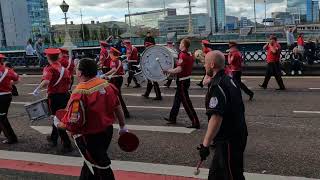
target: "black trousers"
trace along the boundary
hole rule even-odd
[[[280,63],[278,62],[272,62],[267,64],[267,68],[265,77],[264,81],[262,85],[263,87],[267,88],[269,80],[271,79],[271,76],[274,76],[278,84],[281,89],[285,89],[285,88],[281,75],[282,77],[281,72]]]
[[[8,120],[7,116],[10,105],[12,100],[12,95],[10,94],[6,94],[8,95],[0,95],[0,132],[2,131],[8,140],[9,141],[17,141],[17,137],[12,128]]]
[[[129,76],[127,80],[128,86],[130,85],[132,80],[135,82],[136,86],[137,86],[140,84],[136,81],[138,80],[134,77],[135,73],[139,70],[138,69],[135,65],[137,65],[140,63],[136,62],[129,62],[128,65],[129,72]]]
[[[113,77],[115,78],[111,78],[110,83],[111,83],[116,86],[119,91],[118,97],[120,102],[125,116],[128,117],[130,116],[129,112],[124,101],[121,93],[121,89],[123,82],[123,77]]]
[[[169,119],[173,121],[176,121],[180,108],[181,103],[183,104],[184,108],[188,115],[192,123],[192,125],[196,126],[200,124],[199,120],[191,102],[188,91],[190,86],[190,79],[180,81],[178,78],[176,82],[177,86],[173,106],[171,110]]]
[[[239,136],[229,141],[217,142],[215,142],[214,146],[212,163],[210,167],[209,173],[208,180],[245,180],[244,174],[244,160],[243,156],[245,149],[247,141],[247,136]]]
[[[70,97],[70,94],[68,93],[64,93],[66,94],[52,94],[48,96],[48,101],[52,116],[53,115],[55,115],[58,110],[66,108],[68,102]],[[52,125],[52,128],[51,139],[54,144],[57,144],[58,139],[60,136],[63,146],[65,147],[69,147],[71,146],[71,142],[67,133],[66,130],[65,130],[58,128],[55,127],[53,123]]]
[[[149,96],[153,87],[154,87],[154,90],[157,98],[162,98],[161,95],[160,87],[159,86],[158,82],[153,82],[149,80],[148,79],[147,87],[146,91],[144,95],[147,97]]]
[[[113,134],[113,128],[114,127],[110,126],[103,132],[96,134],[90,134],[81,136],[75,139],[75,142],[80,152],[86,160],[91,164],[98,166],[103,168],[93,167],[94,174],[93,175],[85,161],[81,171],[80,180],[114,180],[115,178],[111,168],[106,168],[112,163],[108,156],[107,151],[111,142]]]
[[[235,71],[231,72],[233,73],[233,79],[236,84],[248,95],[250,96],[254,94],[241,80],[242,72],[240,71]]]

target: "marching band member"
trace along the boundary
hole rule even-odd
[[[207,40],[202,40],[202,50],[204,54],[205,55],[211,51],[213,50],[207,46],[211,43]],[[204,85],[203,82],[203,81],[205,77],[205,74],[201,82],[196,85],[200,86],[202,89]]]
[[[61,52],[61,56],[59,60],[60,64],[69,71],[69,74],[70,72],[72,83],[71,81],[70,90],[72,87],[72,85],[74,81],[74,77],[73,76],[74,72],[75,64],[71,57],[69,57],[69,53],[68,49],[63,48],[59,48]]]
[[[107,73],[110,69],[110,65],[111,59],[108,52],[107,48],[109,44],[104,41],[100,41],[100,45],[101,49],[99,59],[100,70],[101,69],[103,73]]]
[[[188,128],[193,128],[200,129],[200,123],[189,96],[188,90],[190,86],[190,75],[191,77],[193,67],[194,59],[192,55],[188,53],[188,50],[190,46],[190,40],[186,39],[183,39],[180,44],[180,48],[181,52],[179,55],[179,59],[177,65],[177,67],[173,69],[170,69],[163,73],[176,74],[177,76],[177,81],[176,79],[177,87],[173,106],[171,110],[169,118],[165,118],[166,121],[168,121],[168,124],[176,124],[176,119],[178,115],[180,107],[181,101],[189,117],[192,122],[192,125],[187,127]]]
[[[45,53],[48,59],[49,64],[44,68],[43,73],[42,81],[38,87],[34,90],[33,94],[37,96],[40,92],[41,88],[47,87],[48,101],[49,106],[52,115],[55,115],[57,110],[65,108],[70,97],[69,90],[71,82],[70,72],[62,66],[59,62],[59,54],[62,52],[58,49],[45,49]],[[71,142],[68,135],[65,130],[58,129],[52,124],[52,131],[51,135],[46,138],[52,147],[57,147],[58,137],[59,135],[61,139],[63,146],[61,150],[62,153],[72,152],[72,147]]]
[[[252,100],[254,95],[254,93],[241,81],[242,71],[242,65],[243,61],[241,52],[237,49],[237,43],[235,42],[229,42],[229,46],[230,50],[228,57],[228,62],[230,70],[232,74],[232,78],[246,94],[250,96],[249,100]]]
[[[137,80],[134,76],[135,72],[139,69],[135,66],[138,66],[139,64],[139,59],[138,52],[137,48],[132,45],[130,40],[124,40],[124,44],[126,48],[126,54],[128,62],[129,76],[127,80],[127,87],[129,87],[133,78],[134,83],[135,81],[136,86],[132,88],[140,88],[141,86],[137,81]]]
[[[162,100],[162,98],[160,88],[158,82],[153,82],[148,79],[147,87],[146,91],[142,96],[148,99],[152,89],[153,87],[156,95],[156,98],[152,99],[155,100]],[[156,45],[153,43],[148,41],[144,41],[146,42],[144,43],[146,48],[147,48],[151,46]],[[148,36],[146,37],[151,37],[149,36]],[[150,34],[149,32],[148,34]]]
[[[58,128],[65,129],[71,132],[79,151],[84,159],[84,163],[81,171],[80,180],[99,180],[97,179],[112,180],[116,179],[110,166],[112,162],[108,156],[107,151],[113,136],[113,123],[118,120],[120,128],[119,135],[126,133],[128,131],[125,127],[124,116],[118,97],[118,89],[111,83],[96,77],[97,71],[97,65],[92,59],[81,59],[77,67],[76,73],[79,83],[73,92],[67,106],[67,111],[61,121],[56,117],[54,119],[54,123]]]
[[[6,68],[3,63],[3,59],[6,57],[2,54],[0,54],[0,106],[0,132],[2,131],[6,137],[7,139],[3,141],[2,142],[2,143],[7,144],[13,144],[18,142],[18,141],[17,137],[12,128],[8,120],[7,116],[8,112],[12,99],[12,85],[18,83],[19,79],[19,77],[17,73],[13,70],[9,68]]]
[[[126,118],[130,118],[130,115],[125,103],[122,97],[121,92],[121,87],[123,83],[123,79],[124,73],[123,65],[119,58],[119,56],[122,54],[118,50],[112,47],[110,50],[110,55],[111,59],[110,68],[112,69],[105,74],[101,76],[104,77],[108,77],[106,78],[110,79],[110,83],[111,83],[117,87],[119,92],[118,94],[121,105]]]

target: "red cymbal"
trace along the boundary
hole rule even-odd
[[[120,149],[126,152],[131,152],[135,151],[138,147],[139,145],[139,141],[138,137],[135,134],[128,132],[123,134],[119,137],[118,142],[118,146],[119,144]]]

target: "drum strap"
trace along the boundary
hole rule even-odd
[[[58,85],[62,79],[63,77],[65,72],[65,68],[63,67],[62,67],[59,78],[55,84],[52,86],[54,87]]]
[[[9,70],[6,68],[0,79],[0,84],[2,82],[7,75]]]
[[[114,77],[114,76],[118,71],[120,68],[122,64],[123,63],[119,60],[118,59],[119,63],[119,64],[115,72],[108,77]]]

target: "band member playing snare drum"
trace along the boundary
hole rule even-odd
[[[48,59],[49,65],[46,66],[43,71],[43,75],[41,84],[34,90],[33,94],[38,96],[41,88],[48,87],[47,91],[48,97],[48,105],[52,115],[55,115],[57,110],[65,108],[70,97],[69,90],[71,82],[70,72],[62,66],[59,62],[59,54],[62,52],[58,49],[45,49],[45,53]],[[72,147],[71,142],[68,135],[65,130],[58,129],[52,124],[52,131],[51,135],[47,137],[48,142],[49,142],[51,147],[56,147],[58,142],[58,137],[59,135],[62,141],[63,147],[60,152],[62,153],[72,152]]]
[[[6,57],[2,54],[0,54],[0,106],[0,132],[2,131],[6,137],[7,139],[3,141],[2,142],[2,143],[7,144],[13,144],[18,142],[17,137],[12,128],[9,122],[7,117],[8,111],[9,108],[12,100],[12,85],[18,82],[19,81],[19,77],[17,73],[16,73],[11,69],[4,66],[3,61],[3,59]]]
[[[135,72],[136,74],[138,70],[139,60],[138,52],[137,48],[132,45],[130,40],[125,40],[123,41],[126,48],[126,55],[128,60],[128,64],[129,76],[127,80],[127,87],[129,87],[131,83],[132,79],[135,83],[137,85],[132,88],[140,88],[141,86],[138,82],[136,78],[134,76]]]

